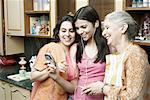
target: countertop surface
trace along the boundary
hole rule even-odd
[[[25,89],[30,90],[32,89],[32,83],[30,79],[25,80],[17,82],[18,81],[14,81],[12,80],[7,78],[8,75],[18,74],[19,72],[19,65],[14,65],[12,66],[0,66],[0,80],[1,80],[8,83],[13,84],[13,85],[21,87]]]
[[[146,46],[150,46],[150,40],[134,40],[134,43],[140,45]]]

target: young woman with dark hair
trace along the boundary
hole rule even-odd
[[[73,93],[74,91],[74,87],[72,88],[69,87],[75,86],[71,84],[71,81],[76,79],[76,70],[75,68],[71,68],[71,66],[67,66],[68,63],[70,63],[69,53],[69,49],[72,44],[77,41],[77,35],[75,30],[75,26],[73,21],[74,17],[69,15],[67,15],[63,17],[62,18],[57,24],[54,30],[54,36],[55,42],[52,42],[45,45],[41,48],[39,52],[36,60],[31,72],[31,80],[35,81],[35,83],[32,90],[33,90],[31,96],[31,100],[67,100],[68,98],[67,92],[69,93]],[[49,54],[50,53],[53,57],[54,59],[56,64],[54,64],[50,62],[45,58],[45,54]]]
[[[86,6],[81,8],[75,13],[74,18],[74,20],[77,33],[78,34],[81,36],[81,40],[77,44],[73,44],[73,45],[70,50],[73,66],[77,66],[79,70],[78,77],[79,75],[77,86],[74,93],[74,100],[103,100],[103,94],[93,95],[90,96],[86,94],[82,94],[82,88],[89,84],[93,82],[102,81],[103,81],[105,70],[105,54],[106,56],[109,52],[109,49],[105,39],[102,35],[101,23],[98,15],[95,9],[89,6]]]

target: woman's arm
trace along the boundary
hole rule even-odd
[[[63,87],[67,92],[72,94],[73,93],[74,93],[75,88],[77,84],[77,79],[71,80],[73,81],[68,81],[64,79],[60,76],[59,76],[54,80]]]
[[[66,80],[59,75],[59,71],[57,70],[58,71],[54,74],[55,73],[51,73],[48,75],[52,78],[59,84],[69,93],[74,93],[74,91],[77,85],[78,75],[78,70],[75,59],[76,57],[76,45],[73,45],[70,49],[70,56],[71,64],[68,66],[72,67],[70,68],[74,70],[73,72],[76,72],[73,74],[76,74],[74,79],[70,81]]]
[[[40,49],[34,64],[31,70],[31,80],[38,81],[42,81],[48,78],[49,76],[50,71],[51,73],[53,66],[52,68],[47,66],[49,66],[49,64],[46,64],[47,62],[45,58],[45,54],[48,52],[50,52],[51,45],[47,44],[45,45]]]
[[[34,81],[42,81],[48,78],[49,77],[49,73],[52,72],[49,70],[52,70],[48,67],[41,71],[37,70],[33,67],[31,71],[31,78],[30,79]]]

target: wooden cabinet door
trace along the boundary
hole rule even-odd
[[[7,94],[7,89],[6,85],[7,83],[0,81],[0,100],[7,100],[7,95],[6,92]]]
[[[10,94],[11,100],[30,100],[30,91],[16,86],[10,84]]]
[[[3,27],[2,24],[3,19],[2,16],[2,0],[0,0],[0,55],[3,55],[4,52],[3,41],[4,38],[2,28]]]
[[[115,10],[121,10],[119,9],[123,6],[121,5],[122,6],[118,6],[118,4],[122,4],[122,0],[75,0],[76,5],[75,9],[76,7],[76,11],[77,10],[82,7],[88,5],[89,5],[96,9],[97,13],[98,13],[101,20],[104,20],[104,17],[109,13]]]
[[[17,86],[10,84],[6,82],[0,81],[0,100],[30,100],[30,91]]]
[[[24,18],[23,13],[22,15],[23,10],[21,4],[23,4],[23,0],[0,0],[0,55],[9,55],[21,53],[24,53],[24,38],[20,37],[15,37],[7,36],[9,32],[10,33],[9,35],[19,36],[23,36],[24,34]],[[4,14],[5,20],[5,28],[4,30],[4,22],[3,24],[4,20],[3,16]],[[5,10],[3,14],[3,10],[3,9]],[[20,10],[15,10],[15,9],[19,9]],[[3,5],[5,4],[5,8]],[[2,1],[4,1],[4,4],[3,3]],[[5,29],[6,29],[6,31],[4,31]],[[19,13],[17,12],[20,11]],[[20,12],[20,16],[19,14]],[[21,17],[23,16],[23,18]]]
[[[7,35],[18,36],[25,36],[24,27],[24,0],[4,0],[4,5],[5,21],[5,30]]]
[[[11,55],[15,54],[24,53],[24,38],[22,37],[14,37],[6,36],[5,34],[5,55]]]

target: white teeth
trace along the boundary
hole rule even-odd
[[[109,39],[109,37],[107,36],[104,38]]]
[[[110,34],[109,36],[105,36],[106,39],[109,39],[110,38]]]

